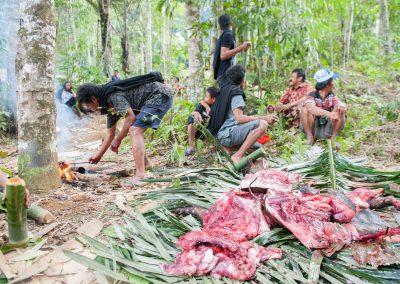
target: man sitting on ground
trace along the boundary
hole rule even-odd
[[[222,145],[228,150],[239,147],[239,149],[231,158],[234,163],[238,162],[244,157],[246,152],[253,146],[262,135],[264,135],[268,125],[273,123],[277,120],[276,116],[271,115],[263,116],[248,116],[243,113],[246,105],[245,100],[245,95],[243,91],[246,83],[245,78],[245,69],[240,65],[234,65],[228,69],[226,75],[230,82],[223,87],[215,104],[212,109],[209,127],[210,132],[215,135]]]
[[[283,113],[285,117],[289,118],[289,127],[299,128],[299,111],[306,97],[313,89],[311,85],[306,82],[306,75],[303,69],[294,69],[291,75],[291,79],[289,83],[289,88],[287,88],[283,96],[281,97],[280,102],[277,106],[276,110]]]
[[[344,127],[345,121],[345,117],[347,109],[346,104],[340,102],[337,96],[332,92],[334,87],[333,79],[338,78],[338,74],[336,74],[327,69],[322,69],[317,71],[314,77],[316,81],[316,90],[307,96],[304,102],[304,106],[301,111],[301,123],[300,127],[306,134],[308,143],[313,144],[315,139],[320,139],[335,138]]]
[[[195,143],[196,139],[200,137],[201,133],[196,131],[194,124],[195,121],[204,124],[209,116],[211,110],[211,106],[215,103],[216,98],[219,92],[218,88],[213,87],[209,87],[206,91],[204,100],[200,102],[192,114],[188,119],[188,138],[189,146],[185,153],[186,157],[187,156],[193,155],[195,151]]]
[[[129,131],[131,137],[132,147],[136,171],[136,177],[127,182],[128,185],[139,185],[143,183],[139,181],[146,178],[147,174],[145,168],[149,166],[145,151],[144,133],[149,128],[158,129],[163,118],[172,105],[173,99],[173,92],[171,88],[164,84],[160,73],[150,73],[150,74],[113,82],[103,86],[92,84],[84,84],[79,87],[77,95],[79,102],[83,108],[92,111],[100,110],[103,114],[107,114],[107,134],[98,153],[91,157],[89,163],[98,163],[101,159],[106,151],[111,145],[111,150],[118,153],[118,149],[123,139]],[[122,116],[125,120],[122,129],[115,139],[117,123]],[[140,77],[145,78],[143,84],[132,86],[130,82],[135,80]],[[155,75],[156,81],[148,82],[146,78]]]

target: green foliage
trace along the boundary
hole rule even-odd
[[[9,113],[5,111],[0,111],[0,135],[4,134],[7,130],[9,122],[10,117],[10,113]]]

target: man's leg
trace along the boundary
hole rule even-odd
[[[251,130],[244,142],[239,149],[231,158],[234,163],[236,163],[240,161],[245,155],[245,154],[250,147],[256,143],[259,138],[264,134],[267,128],[268,124],[266,121],[262,120],[259,121],[259,125],[256,129]]]
[[[132,149],[135,163],[136,173],[135,178],[131,181],[134,183],[138,183],[136,182],[140,180],[146,178],[145,161],[145,145],[144,134],[146,130],[146,128],[141,128],[132,126],[129,131],[131,136],[132,144]]]
[[[304,107],[301,112],[301,123],[305,133],[306,133],[307,139],[308,144],[312,145],[314,141],[313,131],[314,123],[315,120],[313,115]]]
[[[189,124],[188,125],[188,143],[189,145],[188,150],[193,151],[195,150],[195,143],[196,129],[193,123]]]
[[[345,112],[338,112],[338,120],[331,120],[332,124],[332,138],[334,139],[339,133],[343,128],[345,123]]]

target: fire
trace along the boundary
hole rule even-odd
[[[78,180],[78,179],[71,169],[71,167],[69,163],[65,161],[61,161],[58,163],[59,165],[60,176],[62,180],[72,181],[73,180]]]

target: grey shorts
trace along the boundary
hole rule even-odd
[[[134,127],[142,128],[144,129],[151,128],[155,130],[159,128],[162,119],[171,107],[173,103],[173,98],[163,94],[162,99],[162,105],[158,106],[146,105],[141,108],[140,113],[136,116],[136,120],[133,124]]]
[[[313,129],[313,134],[315,139],[327,139],[331,138],[333,130],[333,126],[331,120],[329,119],[327,119],[327,123],[324,125],[320,125],[319,123],[319,119],[315,119]],[[299,127],[301,131],[305,132],[302,124],[300,121],[300,127]],[[344,124],[341,130],[343,130],[345,124]]]
[[[260,121],[259,120],[255,120],[247,123],[241,124],[231,129],[230,134],[228,137],[220,139],[219,140],[222,145],[226,147],[232,147],[242,145],[251,131],[259,127],[260,123]]]

